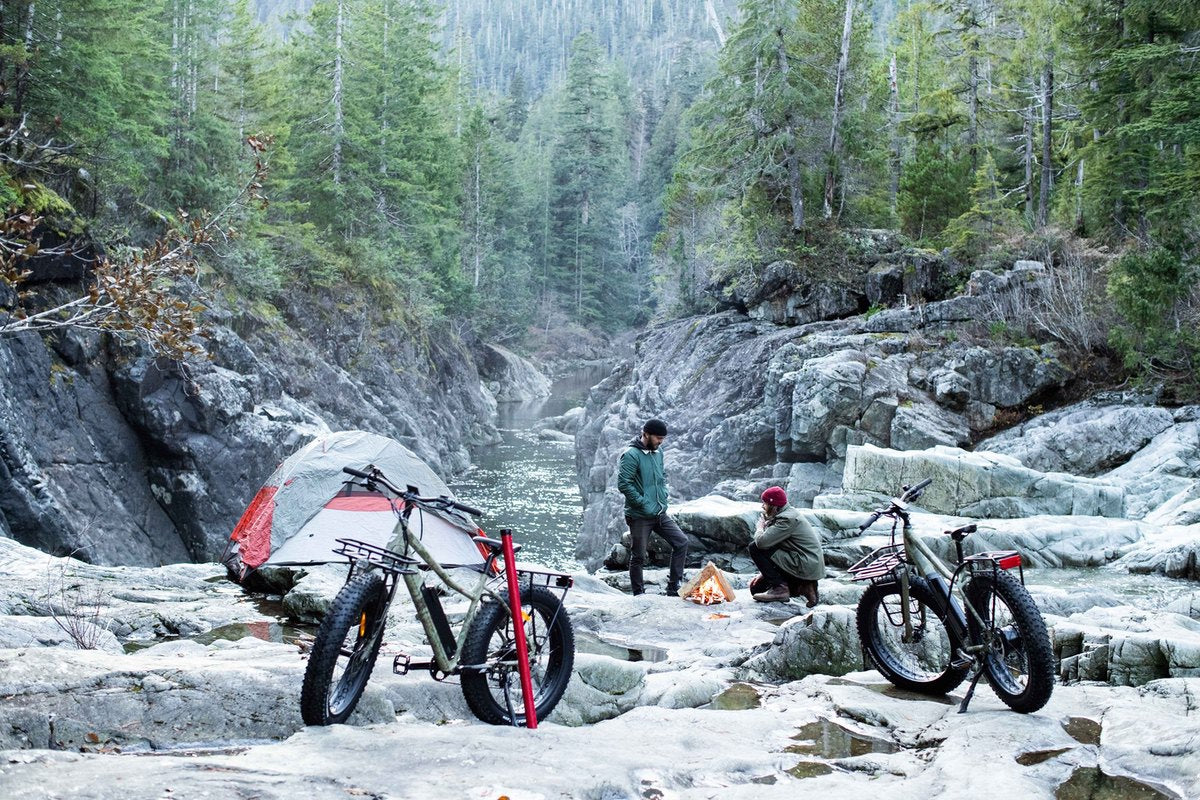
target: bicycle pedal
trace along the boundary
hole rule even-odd
[[[410,672],[416,670],[431,670],[435,668],[436,664],[433,660],[421,661],[414,661],[410,655],[406,654],[399,654],[394,657],[393,664],[393,673],[399,675],[406,675]]]
[[[956,670],[968,670],[976,664],[976,659],[972,656],[960,650],[951,662],[951,667]]]

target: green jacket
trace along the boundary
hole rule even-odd
[[[620,458],[617,486],[625,500],[624,512],[627,517],[642,518],[654,518],[667,511],[667,487],[661,449],[653,452],[646,449],[640,437],[635,437]]]
[[[754,535],[754,543],[761,548],[779,547],[771,554],[771,560],[787,574],[806,580],[817,580],[825,576],[823,554],[820,537],[799,512],[790,506],[786,506],[766,522],[765,528]]]

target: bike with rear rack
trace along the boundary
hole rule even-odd
[[[515,565],[511,530],[502,530],[500,540],[484,536],[482,529],[471,539],[487,558],[464,578],[445,569],[408,524],[413,513],[481,516],[483,512],[447,497],[420,497],[414,487],[397,488],[376,468],[363,471],[347,467],[342,471],[360,480],[346,482],[386,496],[398,517],[390,549],[346,537],[334,551],[351,563],[346,582],[334,600],[317,631],[304,676],[300,705],[305,724],[326,725],[344,722],[358,704],[381,649],[388,611],[401,584],[408,592],[433,655],[419,660],[403,653],[393,656],[393,672],[402,675],[425,669],[438,681],[457,676],[469,708],[483,722],[533,727],[556,707],[570,678],[574,657],[574,632],[563,601],[574,580],[564,573]],[[445,591],[465,597],[469,604],[456,630],[443,607],[440,594]],[[432,573],[443,588],[425,582]]]
[[[1054,685],[1055,666],[1052,646],[1043,617],[1025,586],[1021,554],[1013,549],[964,555],[963,540],[977,529],[975,523],[945,532],[953,541],[957,560],[953,569],[913,532],[908,508],[933,481],[928,478],[911,487],[904,486],[901,495],[875,511],[859,530],[863,533],[882,516],[892,520],[890,544],[875,550],[849,568],[853,580],[871,581],[856,607],[857,629],[864,653],[883,675],[896,687],[930,695],[945,695],[969,677],[971,682],[958,710],[965,713],[980,678],[985,674],[997,696],[1011,709],[1024,714],[1039,710],[1049,701]]]

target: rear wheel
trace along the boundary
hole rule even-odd
[[[902,612],[903,601],[899,583],[874,584],[866,589],[857,607],[857,627],[862,648],[883,675],[897,687],[929,695],[943,695],[959,685],[966,675],[966,670],[954,668],[951,663],[960,644],[935,609],[932,591],[922,579],[911,578],[909,588],[909,609],[911,632],[905,630]]]
[[[305,673],[301,695],[301,709],[304,722],[309,725],[326,725],[342,723],[350,716],[358,702],[372,671],[382,640],[386,620],[387,594],[384,582],[377,573],[360,574],[341,589],[318,629]]]
[[[513,626],[506,607],[498,603],[486,603],[474,620],[463,648],[461,686],[467,703],[478,718],[492,724],[525,724],[525,707],[516,655]],[[573,668],[574,636],[570,620],[559,598],[548,589],[537,587],[522,593],[522,608],[537,719],[542,720],[551,713],[565,690]],[[482,665],[483,669],[465,669],[472,665]]]
[[[968,627],[972,640],[985,644],[984,664],[989,681],[998,697],[1013,710],[1022,713],[1030,713],[1041,709],[1048,701],[1053,690],[1055,669],[1053,652],[1044,619],[1026,588],[1008,572],[998,571],[974,576],[964,589],[965,597],[982,619],[982,624],[968,611]]]

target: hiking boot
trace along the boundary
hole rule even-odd
[[[679,585],[668,585],[664,591],[664,595],[669,596],[678,596],[679,589]]]
[[[790,600],[790,595],[787,584],[778,584],[765,591],[751,594],[754,600],[760,602],[782,602]]]
[[[817,583],[815,580],[803,581],[803,593],[806,600],[806,607],[813,608],[820,602],[817,587]]]
[[[804,583],[806,582],[802,579],[796,578],[789,576],[787,581],[790,597],[794,598],[803,597],[805,596]]]
[[[763,586],[764,576],[760,573],[750,580],[748,588],[752,595],[767,588]]]

